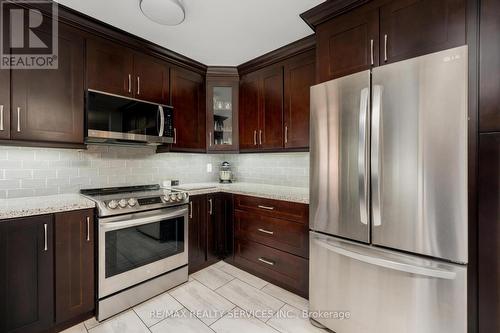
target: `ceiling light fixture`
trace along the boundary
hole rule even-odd
[[[182,23],[185,19],[185,12],[184,7],[180,0],[140,0],[140,8],[144,15],[151,20],[162,25],[174,26]]]

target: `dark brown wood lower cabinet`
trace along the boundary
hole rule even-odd
[[[93,210],[80,210],[55,214],[55,284],[56,324],[60,324],[80,317],[93,311],[95,302],[94,283],[94,233]]]
[[[500,133],[480,134],[479,173],[479,216],[478,239],[479,249],[478,253],[479,283],[479,332],[483,333],[500,332],[500,215]]]
[[[42,216],[14,219],[0,222],[0,333],[35,333],[42,332],[50,328],[54,319],[54,288],[53,279],[54,273],[53,257],[54,253],[53,240],[53,215],[43,215]]]
[[[237,238],[235,241],[235,250],[234,263],[238,266],[270,282],[282,287],[303,297],[308,297],[309,260],[251,241],[243,240]]]
[[[194,196],[190,196],[189,209],[188,242],[188,254],[189,272],[190,274],[195,272],[206,266],[205,264],[206,260],[206,251],[207,243],[206,232],[207,206],[206,195],[198,195]]]

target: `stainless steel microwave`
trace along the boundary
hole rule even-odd
[[[173,107],[149,102],[110,94],[88,89],[86,96],[86,126],[87,132],[86,143],[131,144],[159,145],[167,143],[173,143],[174,139],[173,114]]]

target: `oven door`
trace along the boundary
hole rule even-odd
[[[188,246],[187,242],[188,228],[188,212],[187,205],[177,207],[99,219],[99,240],[98,265],[99,277],[98,290],[99,298],[102,298],[172,270],[188,264]]]

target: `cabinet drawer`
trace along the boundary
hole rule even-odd
[[[235,198],[235,209],[253,212],[257,212],[262,215],[285,219],[302,223],[308,225],[308,218],[309,206],[306,204],[294,203],[285,201],[246,196],[238,195]]]
[[[235,264],[268,281],[298,294],[302,296],[307,297],[308,292],[309,260],[254,242],[238,239],[235,240]]]
[[[307,258],[309,249],[308,242],[308,227],[303,224],[275,218],[255,213],[240,211],[235,211],[235,229],[236,237],[253,241],[281,250],[295,254]]]

